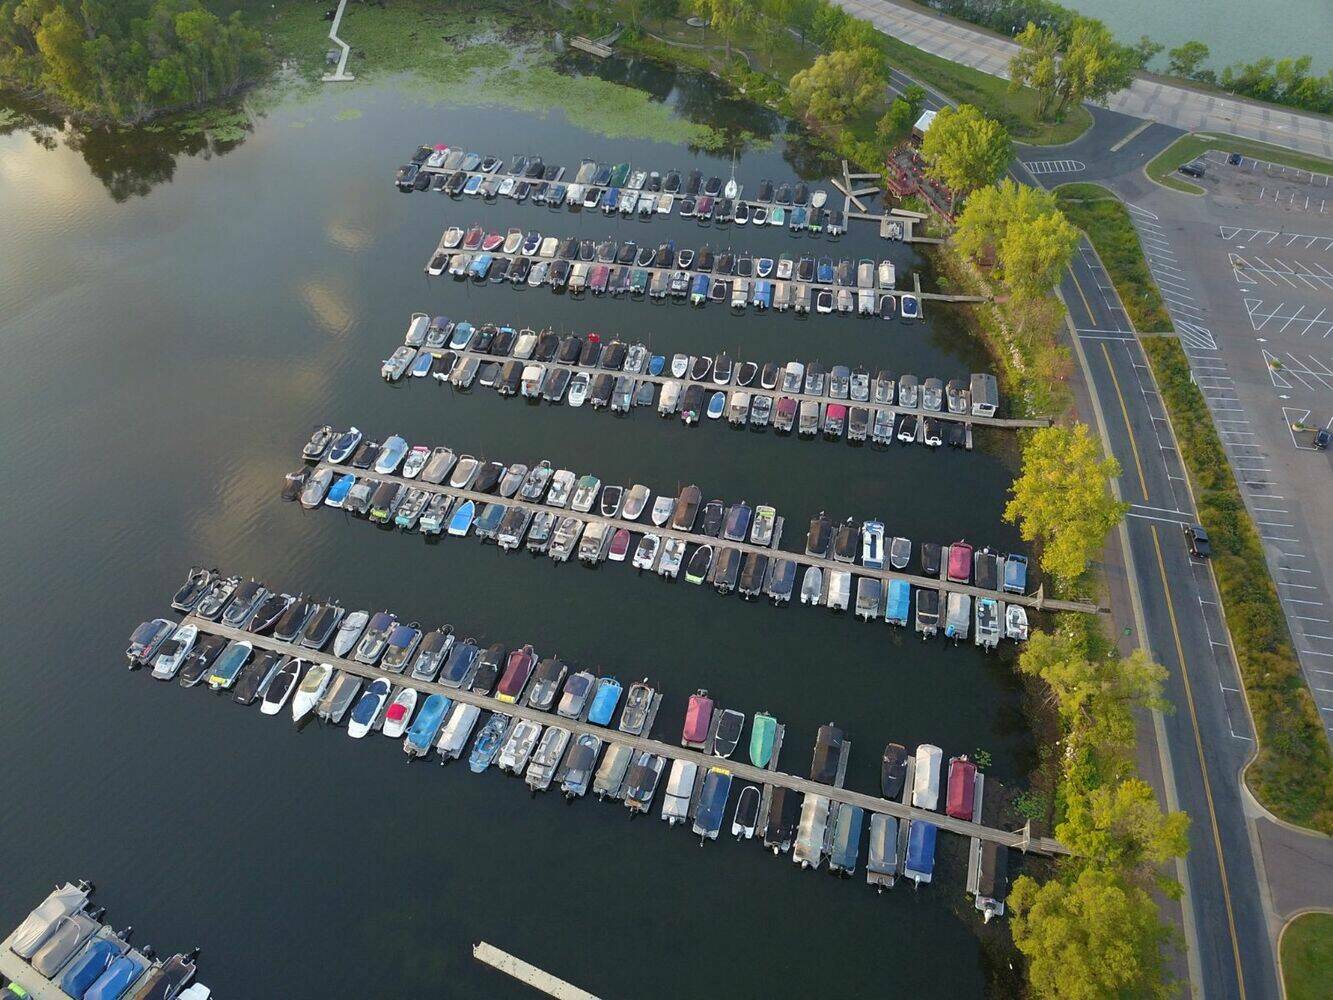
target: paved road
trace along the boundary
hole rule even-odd
[[[1098,419],[1124,472],[1118,484],[1123,498],[1133,505],[1125,527],[1125,577],[1138,592],[1140,605],[1127,644],[1143,643],[1169,671],[1166,693],[1176,708],[1155,725],[1166,802],[1191,814],[1190,853],[1184,865],[1186,932],[1191,974],[1207,997],[1279,997],[1269,923],[1238,773],[1252,751],[1253,740],[1210,569],[1188,555],[1181,528],[1195,517],[1183,470],[1159,399],[1153,389],[1142,350],[1091,248],[1085,244],[1061,287],[1078,335],[1078,344]]]
[[[1235,134],[1277,144],[1322,156],[1333,157],[1333,121],[1325,117],[1281,110],[1223,95],[1207,94],[1147,77],[1137,77],[1130,87],[1110,98],[1111,109],[1143,119],[1149,119],[1186,131],[1208,130]],[[870,21],[888,34],[925,51],[1002,78],[1007,78],[1009,61],[1019,48],[1014,42],[932,14],[920,8],[901,5],[890,0],[837,0],[839,5],[854,15]]]

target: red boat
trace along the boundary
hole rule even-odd
[[[609,559],[613,561],[624,561],[631,545],[632,537],[631,533],[625,528],[619,528],[614,532],[609,552]]]
[[[463,248],[467,250],[475,250],[479,248],[481,244],[483,236],[483,231],[482,227],[474,225],[468,229],[463,242]]]
[[[947,579],[951,582],[970,583],[973,564],[973,547],[962,541],[957,541],[950,546],[949,551]]]
[[[510,653],[507,660],[506,668],[496,692],[497,699],[503,702],[516,703],[530,676],[537,659],[533,646],[529,644]]]
[[[493,231],[484,238],[481,244],[481,249],[485,252],[493,252],[501,248],[505,239],[504,235],[498,232]]]
[[[702,691],[690,696],[681,741],[683,745],[701,750],[708,737],[713,709],[713,701]]]
[[[975,783],[977,770],[976,765],[965,756],[951,758],[949,764],[947,795],[947,814],[951,817],[962,820],[969,821],[973,820]]]

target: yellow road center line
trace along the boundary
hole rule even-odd
[[[1192,725],[1209,813],[1209,818],[1220,874],[1240,997],[1244,1000],[1246,994],[1227,873],[1211,789],[1192,691],[1170,589],[1167,578],[1157,525],[1151,527],[1158,566]]]
[[[1104,341],[1101,345],[1104,354],[1126,426],[1126,431],[1131,447],[1138,475],[1144,502],[1147,503],[1149,496],[1142,464],[1136,441],[1128,415],[1127,406],[1120,387],[1106,343]]]
[[[1075,285],[1084,304],[1088,322],[1088,327],[1095,329],[1097,325],[1095,316],[1084,291],[1073,270],[1071,265],[1068,269],[1072,280]]]

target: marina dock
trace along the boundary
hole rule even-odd
[[[540,969],[486,942],[480,942],[473,945],[473,956],[479,961],[535,989],[559,1000],[599,1000],[596,996]]]
[[[832,403],[850,407],[861,406],[873,411],[886,411],[896,416],[906,414],[921,418],[932,418],[951,423],[1010,430],[1043,428],[1052,425],[1051,417],[1021,418],[986,416],[968,413],[954,413],[947,410],[926,410],[922,408],[838,398],[801,392],[785,392],[780,389],[769,390],[756,385],[742,387],[734,384],[717,384],[711,381],[694,382],[687,378],[676,378],[670,374],[626,373],[616,370],[583,367],[576,363],[565,363],[552,359],[547,361],[524,360],[524,365],[540,365],[548,371],[565,370],[572,376],[577,373],[623,375],[638,384],[651,384],[659,387],[674,383],[681,386],[700,385],[709,393],[717,390],[748,393],[751,397],[765,396],[773,400],[774,408],[779,399],[786,398],[797,402],[811,401],[823,405]],[[475,360],[481,363],[507,361],[509,357],[472,351],[421,347],[420,351],[440,357],[451,353],[457,361]]]
[[[868,813],[879,812],[905,819],[924,819],[949,832],[1040,854],[1069,854],[1067,847],[1050,837],[1029,837],[1025,831],[1011,832],[949,817],[943,813],[931,812],[869,794],[823,784],[796,775],[758,768],[738,758],[723,762],[718,758],[675,744],[665,743],[647,736],[633,736],[617,730],[559,717],[523,704],[504,703],[489,695],[412,678],[408,683],[422,695],[441,694],[455,702],[475,705],[481,709],[547,725],[555,723],[570,731],[574,738],[588,732],[608,744],[617,743],[671,760],[680,759],[691,761],[703,769],[724,765],[738,781],[785,786],[800,793],[821,795],[831,800],[858,805]],[[229,640],[245,640],[258,650],[269,650],[282,655],[328,664],[368,680],[385,679],[392,684],[405,682],[403,676],[350,659],[341,658],[200,618],[192,614],[182,620],[197,627],[200,635],[216,635]]]
[[[675,538],[694,544],[707,544],[734,549],[744,554],[753,552],[770,557],[777,556],[804,567],[819,567],[827,579],[831,571],[849,572],[855,577],[869,577],[885,582],[896,580],[906,581],[914,587],[936,590],[944,594],[955,592],[974,598],[990,598],[1039,610],[1099,613],[1102,609],[1094,603],[1046,598],[1041,588],[1034,594],[1005,594],[972,585],[953,582],[890,569],[873,569],[857,564],[840,562],[831,558],[811,556],[802,551],[783,550],[746,541],[731,541],[673,528],[669,524],[658,527],[647,521],[630,520],[620,516],[609,518],[600,514],[575,512],[568,508],[555,508],[543,503],[515,498],[504,499],[493,493],[485,493],[391,475],[366,472],[365,476],[378,482],[387,482],[422,490],[432,495],[444,494],[456,499],[471,500],[479,506],[494,503],[523,508],[534,514],[543,511],[573,518],[583,523],[584,531],[590,525],[600,525],[605,532],[624,528],[636,534],[652,533],[663,540]],[[351,471],[348,467],[321,461],[315,468],[331,470],[336,475]]]

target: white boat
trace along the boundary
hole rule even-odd
[[[197,638],[198,630],[194,624],[184,624],[177,627],[169,639],[160,646],[155,658],[152,676],[160,680],[171,680],[179,670],[182,663],[193,647]]]
[[[334,673],[334,667],[326,662],[312,666],[301,682],[291,700],[291,710],[294,721],[299,722],[313,710],[325,691]]]
[[[896,288],[897,281],[895,265],[892,260],[881,260],[878,266],[878,283],[881,290],[889,291]]]
[[[1006,604],[1004,616],[1006,637],[1012,640],[1021,641],[1027,640],[1029,633],[1029,627],[1026,610],[1022,605],[1012,604]]]
[[[660,537],[654,534],[645,534],[641,539],[633,556],[632,565],[639,569],[651,569],[656,559],[661,542]]]
[[[826,201],[827,196],[827,192],[822,189],[816,189],[811,196],[810,203],[812,208],[817,209],[822,208]]]
[[[499,754],[498,762],[501,770],[511,773],[517,773],[523,770],[541,734],[542,726],[530,720],[521,720],[514,727]]]
[[[667,539],[662,548],[662,554],[658,564],[657,572],[664,577],[674,578],[678,575],[684,556],[686,548],[686,543],[684,539],[673,537]]]
[[[687,821],[688,808],[697,776],[698,768],[697,763],[677,758],[673,763],[670,773],[660,817],[673,826]]]
[[[912,804],[916,808],[932,810],[937,809],[938,801],[942,752],[939,747],[929,744],[921,744],[916,751]]]
[[[862,564],[868,568],[882,569],[884,564],[884,526],[881,522],[872,520],[864,523],[862,527]]]
[[[553,474],[545,502],[552,507],[563,508],[567,505],[576,480],[575,474],[569,470],[560,469]]]
[[[281,667],[265,691],[260,712],[265,715],[274,715],[278,714],[296,688],[304,660],[289,658]]]
[[[579,372],[573,376],[567,390],[568,404],[572,407],[581,407],[586,400],[591,380],[588,374],[584,372]]]
[[[674,509],[674,499],[667,496],[659,496],[655,499],[650,516],[653,524],[659,527],[664,526],[670,518]]]
[[[373,727],[391,691],[391,686],[388,680],[381,678],[374,680],[354,706],[348,724],[348,735],[355,739],[363,738]]]
[[[742,788],[733,817],[731,830],[733,835],[739,839],[752,839],[754,835],[759,811],[761,794],[758,786],[747,784]]]
[[[396,739],[401,738],[410,723],[418,698],[418,693],[414,688],[404,687],[398,693],[386,711],[383,732],[385,736]]]
[[[673,377],[678,378],[684,378],[689,369],[691,358],[685,354],[678,353],[673,355],[671,363],[671,372]]]
[[[658,404],[658,413],[667,418],[676,412],[682,392],[682,383],[670,381],[663,384]]]
[[[800,594],[800,600],[802,604],[808,604],[817,605],[821,600],[823,593],[823,573],[821,568],[817,566],[811,566],[806,569],[802,582]]]
[[[526,782],[533,791],[542,791],[548,788],[571,737],[570,731],[558,726],[552,726],[546,730],[532,755],[525,777]]]
[[[457,701],[451,708],[436,745],[437,751],[442,759],[458,759],[467,743],[481,711],[478,706]]]
[[[818,868],[822,860],[824,843],[829,812],[830,800],[824,796],[807,793],[802,801],[795,842],[793,846],[792,860],[803,868]]]
[[[637,521],[646,507],[648,501],[651,497],[651,491],[643,484],[633,484],[625,496],[621,516],[628,520]]]
[[[827,606],[834,611],[846,611],[850,600],[851,584],[851,575],[849,571],[843,570],[830,570],[827,602]]]

